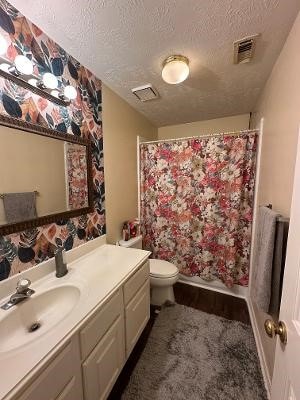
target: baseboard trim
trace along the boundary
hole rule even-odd
[[[271,379],[267,365],[267,364],[262,344],[254,311],[251,299],[247,298],[246,300],[250,317],[252,328],[254,335],[256,343],[257,350],[260,362],[263,377],[268,397],[268,399],[270,399],[271,387]]]
[[[248,293],[248,287],[243,287],[238,285],[234,285],[233,289],[229,289],[225,287],[219,286],[215,283],[214,282],[210,283],[206,283],[204,280],[200,281],[200,278],[198,281],[192,280],[181,275],[179,275],[179,279],[178,282],[205,289],[213,291],[220,293],[225,294],[244,299],[247,299]]]

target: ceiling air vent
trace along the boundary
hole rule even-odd
[[[132,89],[132,93],[141,101],[144,102],[156,99],[159,97],[158,93],[153,87],[151,84],[148,84]]]
[[[256,40],[259,35],[257,34],[252,36],[244,38],[235,42],[234,43],[234,63],[237,64],[247,63],[250,62],[253,57],[255,48]]]

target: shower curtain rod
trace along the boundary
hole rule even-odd
[[[216,137],[230,135],[235,135],[237,136],[245,134],[258,134],[260,130],[256,129],[252,129],[250,130],[249,129],[245,130],[238,131],[219,133],[215,133],[203,135],[186,137],[169,139],[163,139],[151,141],[140,142],[139,145],[156,143],[165,142],[170,142],[186,140],[195,139],[200,139],[212,137]]]

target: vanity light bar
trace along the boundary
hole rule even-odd
[[[2,56],[0,56],[0,76],[13,82],[33,92],[42,97],[46,98],[52,102],[62,106],[66,106],[70,105],[70,101],[64,94],[65,87],[61,88],[55,87],[53,83],[53,88],[47,88],[45,84],[45,76],[47,74],[48,81],[56,79],[56,83],[58,83],[57,78],[53,75],[49,73],[44,74],[42,79],[38,76],[32,73],[26,74],[26,75],[18,70],[18,66]],[[31,72],[32,70],[29,65],[25,65],[26,72]],[[67,88],[73,88],[74,92],[76,89],[71,86],[67,86]],[[30,60],[24,56],[20,56],[25,58],[32,64]]]

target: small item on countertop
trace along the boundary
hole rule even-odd
[[[128,222],[124,222],[122,232],[122,237],[124,241],[128,241],[130,238],[130,230]]]
[[[140,223],[139,219],[137,217],[135,220],[136,228],[137,237],[138,236],[141,234]]]
[[[134,221],[129,221],[130,235],[131,239],[132,238],[136,237],[136,224],[135,226]]]
[[[130,232],[130,238],[133,238],[138,236],[139,234],[140,236],[140,224],[138,219],[137,218],[131,221],[127,221],[129,222]]]

